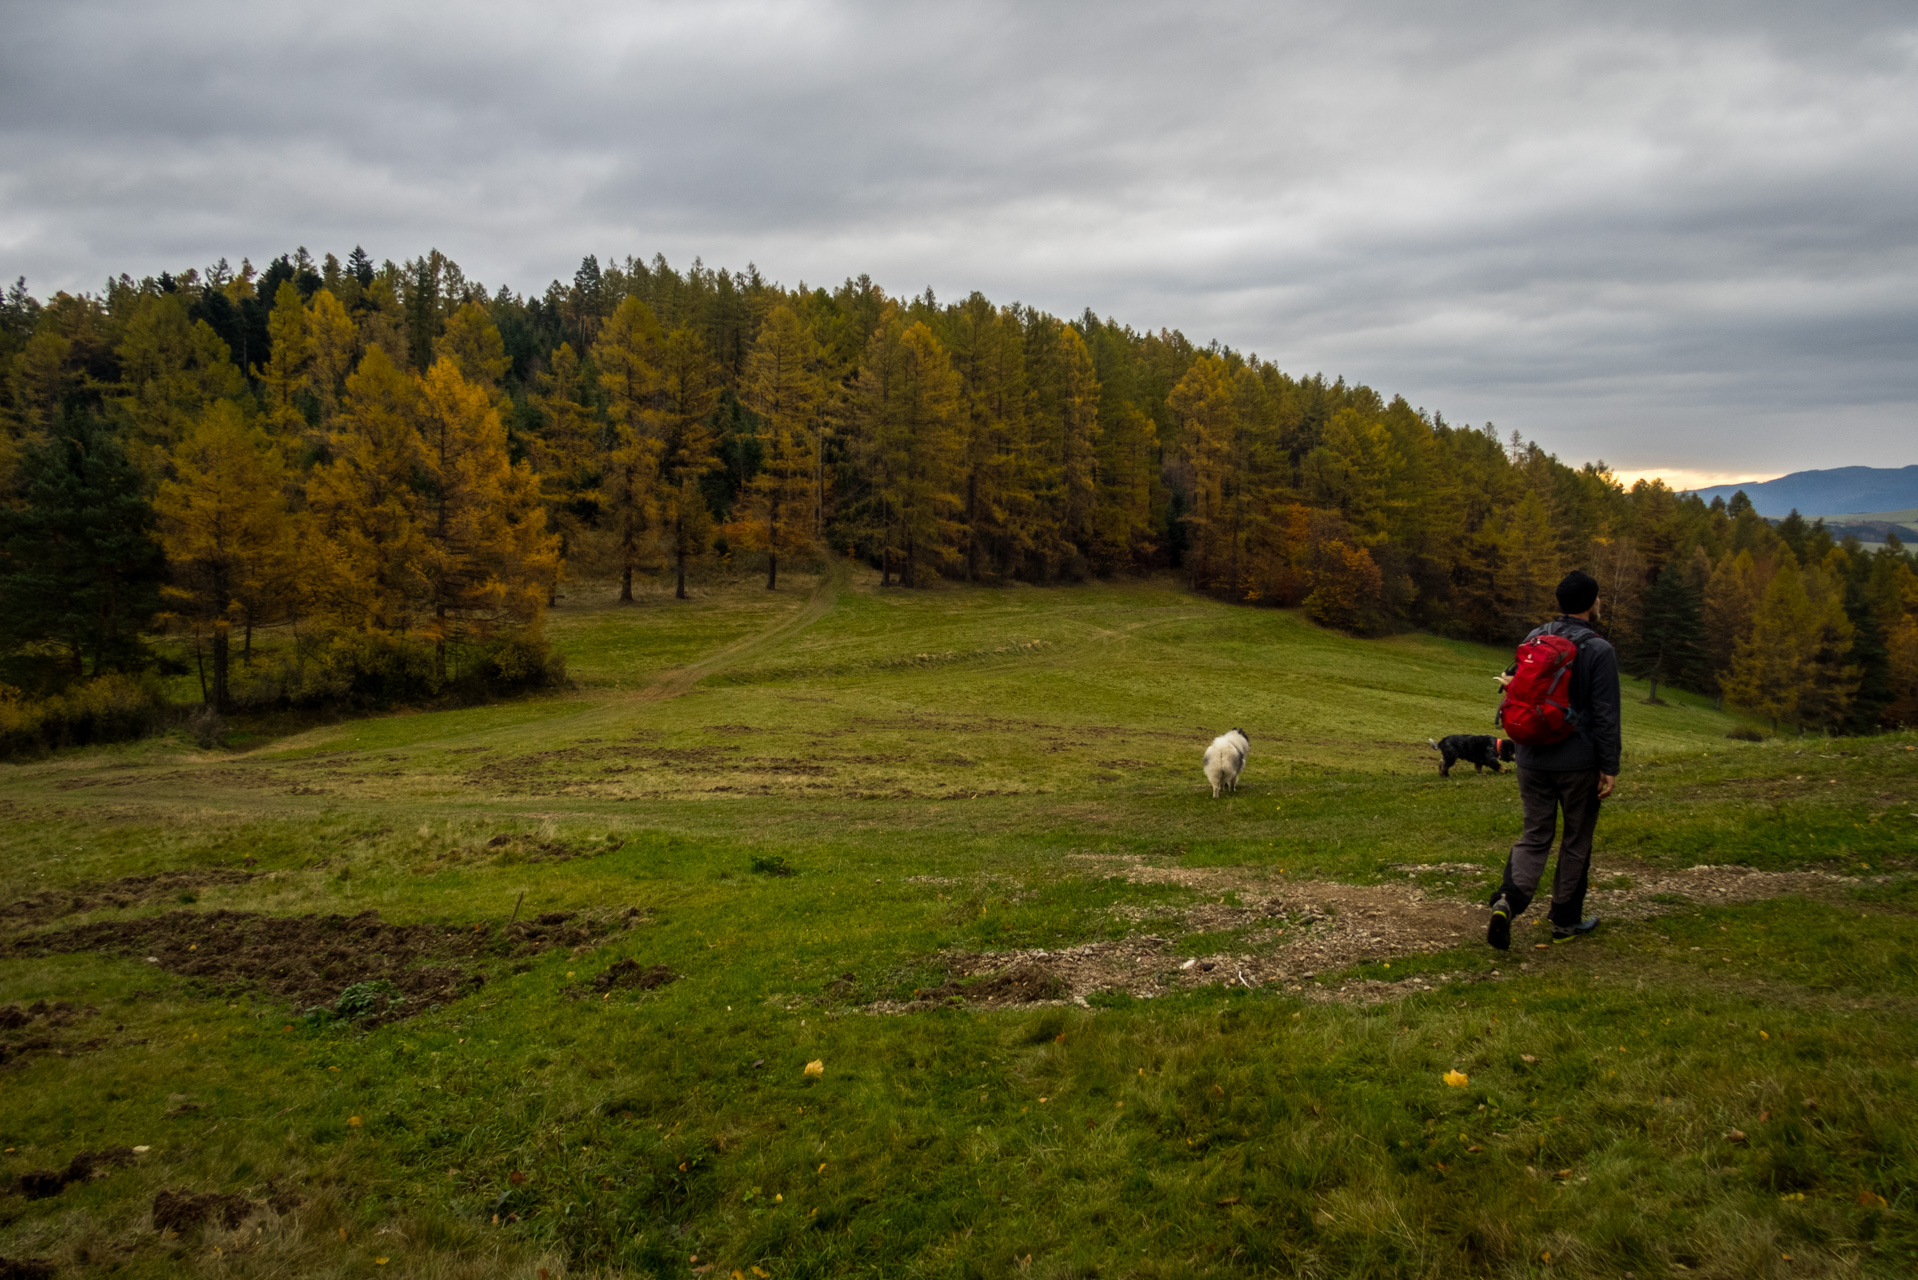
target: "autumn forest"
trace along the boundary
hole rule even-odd
[[[538,297],[485,289],[437,251],[399,264],[301,251],[271,262],[110,281],[100,293],[36,299],[20,281],[0,305],[0,743],[9,752],[136,733],[168,712],[161,679],[193,678],[207,713],[344,705],[368,707],[537,687],[564,678],[542,639],[542,615],[561,591],[684,596],[716,572],[780,575],[850,556],[906,591],[945,582],[1050,584],[1118,574],[1176,573],[1191,590],[1253,607],[1300,607],[1318,624],[1368,636],[1412,628],[1488,642],[1513,641],[1553,611],[1551,588],[1574,565],[1601,579],[1607,628],[1633,674],[1719,699],[1782,730],[1852,733],[1918,722],[1918,562],[1895,542],[1871,550],[1799,517],[1767,522],[1741,498],[1709,505],[1650,481],[1623,488],[1599,462],[1573,468],[1531,445],[1341,380],[1289,374],[1255,356],[1085,314],[1067,321],[1017,304],[890,296],[864,276],[831,289],[773,285],[757,273],[590,259]]]

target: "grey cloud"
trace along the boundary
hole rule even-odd
[[[9,4],[0,64],[0,266],[42,290],[305,245],[402,257],[436,244],[481,280],[534,291],[591,252],[758,265],[775,279],[829,282],[863,270],[896,291],[969,292],[1219,339],[1300,372],[1344,373],[1461,420],[1497,419],[1575,460],[1602,455],[1620,465],[1766,469],[1911,461],[1918,355],[1918,25],[1901,5],[1407,3],[1356,6],[1088,4]]]

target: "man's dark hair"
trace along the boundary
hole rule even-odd
[[[1556,589],[1557,601],[1563,613],[1570,614],[1581,613],[1591,608],[1596,601],[1599,593],[1599,586],[1595,579],[1581,570],[1573,570],[1561,581]]]

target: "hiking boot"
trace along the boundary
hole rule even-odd
[[[1489,945],[1502,951],[1509,949],[1511,932],[1511,913],[1507,900],[1501,895],[1493,905],[1491,918],[1488,924],[1486,939]]]
[[[1590,933],[1598,927],[1600,917],[1593,916],[1584,919],[1581,923],[1569,927],[1553,925],[1552,943],[1564,943]]]

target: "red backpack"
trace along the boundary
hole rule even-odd
[[[1570,704],[1570,680],[1578,646],[1567,637],[1544,633],[1525,641],[1517,647],[1515,673],[1507,684],[1495,721],[1507,736],[1521,745],[1535,747],[1557,744],[1575,732]]]

